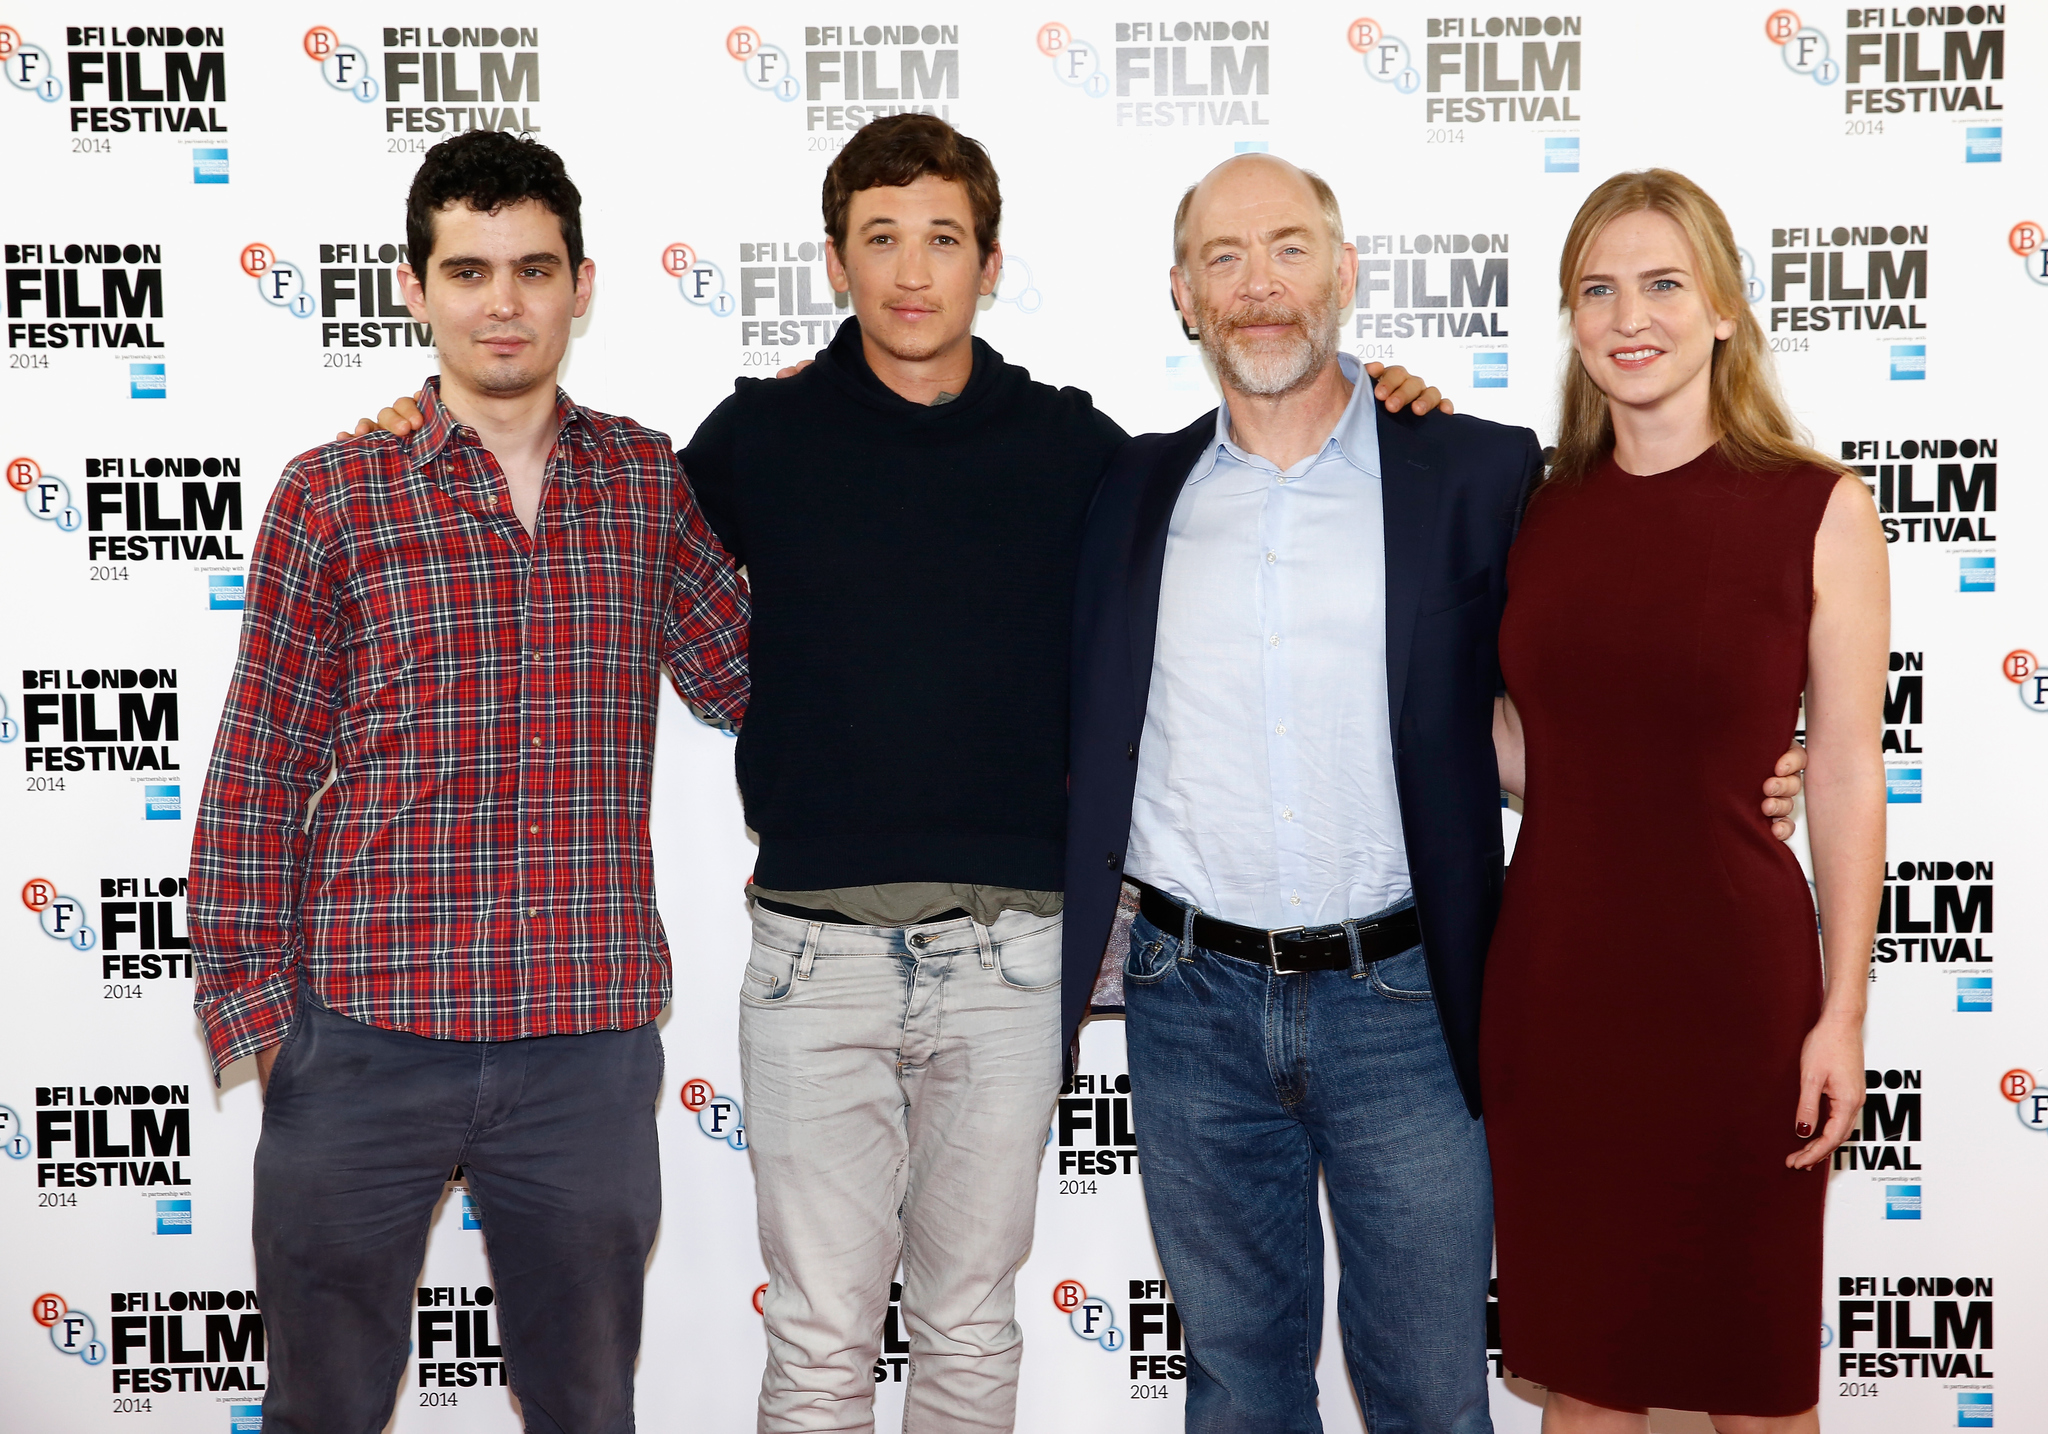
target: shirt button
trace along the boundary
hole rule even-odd
[[[541,911],[537,908],[532,908],[527,912],[529,919],[537,919]]]
[[[1265,561],[1270,564],[1276,563],[1276,553],[1272,551],[1268,551],[1265,555]]]
[[[1290,481],[1288,477],[1282,474],[1277,481],[1281,484],[1285,484]]]
[[[542,741],[539,737],[532,738],[532,746],[539,749],[542,745]]]
[[[1273,647],[1278,647],[1281,643],[1281,637],[1277,634],[1269,636],[1269,645]]]
[[[1283,735],[1287,732],[1284,723],[1276,724],[1276,733]]]
[[[1301,899],[1298,893],[1290,896],[1290,903],[1297,906],[1301,904]]]
[[[493,494],[488,500],[488,505],[494,508],[500,505],[500,496]]]
[[[538,834],[540,829],[539,825],[536,823],[530,825],[529,830],[530,834]]]
[[[1283,808],[1282,816],[1284,820],[1292,821],[1293,815],[1291,808]]]

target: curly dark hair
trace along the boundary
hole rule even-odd
[[[445,139],[428,150],[414,178],[407,199],[406,230],[409,260],[423,284],[434,239],[433,215],[443,207],[459,201],[478,212],[491,213],[525,200],[534,200],[558,217],[572,275],[585,258],[580,217],[580,194],[557,153],[534,140],[499,131],[474,130]]]
[[[963,184],[969,199],[979,255],[985,261],[999,235],[1001,199],[996,171],[984,147],[935,115],[905,113],[876,119],[864,124],[831,162],[822,188],[824,229],[842,255],[846,251],[849,208],[853,195],[869,188],[907,186],[928,175]]]

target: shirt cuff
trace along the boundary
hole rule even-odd
[[[256,984],[238,988],[201,1005],[200,1012],[210,1053],[216,1085],[220,1084],[222,1070],[234,1061],[280,1043],[289,1031],[296,1002],[297,971],[295,963]]]

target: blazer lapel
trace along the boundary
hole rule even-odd
[[[1423,440],[1417,430],[1422,421],[1405,414],[1391,415],[1380,409],[1377,422],[1382,478],[1387,627],[1386,655],[1391,729],[1398,736],[1421,591],[1433,552],[1432,538],[1442,475],[1435,470],[1439,456],[1434,445]]]
[[[1217,415],[1214,409],[1189,427],[1164,439],[1137,501],[1126,564],[1126,598],[1130,637],[1130,653],[1135,720],[1142,725],[1153,665],[1164,557],[1172,513],[1195,461],[1215,434]]]

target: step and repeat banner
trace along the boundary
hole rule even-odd
[[[2039,808],[2048,780],[2048,540],[2037,341],[2048,324],[2048,21],[2038,3],[1773,9],[1766,3],[1450,9],[1397,0],[1231,7],[718,4],[150,5],[0,7],[5,167],[0,625],[0,1212],[0,1382],[10,1428],[258,1431],[266,1351],[247,1238],[260,1098],[247,1061],[214,1088],[192,1009],[188,840],[236,644],[250,547],[280,466],[433,372],[433,336],[398,301],[403,194],[422,153],[443,136],[485,126],[531,133],[560,151],[583,190],[597,292],[563,379],[578,400],[686,437],[740,376],[767,374],[818,349],[849,313],[825,282],[818,201],[824,166],[865,120],[911,108],[939,113],[988,144],[1004,181],[1006,266],[978,332],[1044,380],[1083,387],[1131,432],[1179,427],[1216,402],[1213,382],[1169,310],[1170,217],[1184,187],[1235,152],[1284,154],[1332,181],[1362,268],[1346,345],[1425,374],[1469,412],[1551,433],[1562,350],[1554,262],[1585,192],[1617,169],[1674,166],[1718,196],[1742,246],[1749,296],[1801,422],[1869,481],[1891,543],[1894,621],[1884,739],[1891,829],[1867,1032],[1869,1104],[1832,1169],[1820,1362],[1823,1419],[1838,1430],[2048,1429],[2048,1260],[2033,1213],[2048,1179],[2048,848]],[[646,1428],[750,1429],[762,1349],[753,1200],[734,1035],[751,855],[725,738],[668,697],[651,822],[677,977],[661,1109],[667,1213],[650,1273],[639,1409]],[[1119,1022],[1093,1022],[1048,1130],[1036,1247],[1021,1275],[1022,1430],[1178,1429],[1186,1385],[1182,1328],[1148,1238]],[[487,1254],[459,1184],[448,1188],[427,1253],[395,1426],[408,1431],[513,1430]],[[1689,1138],[1689,1111],[1717,1099],[1712,1071],[1643,1069],[1613,1158],[1658,1161]],[[892,1304],[874,1371],[883,1428],[895,1423],[909,1349]],[[1496,1425],[1534,1434],[1542,1398],[1494,1355]],[[1362,1427],[1332,1336],[1320,1364],[1327,1427]],[[1714,703],[1716,693],[1668,687],[1672,704]]]

